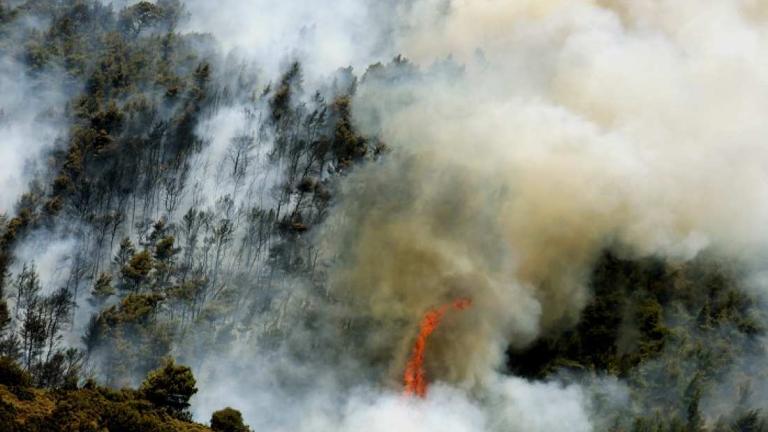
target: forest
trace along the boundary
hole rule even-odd
[[[441,427],[451,431],[600,431],[621,432],[768,431],[766,349],[768,317],[752,261],[716,242],[739,230],[712,229],[712,245],[688,255],[671,246],[647,247],[648,234],[635,235],[646,197],[594,212],[592,204],[615,191],[609,187],[574,198],[579,187],[616,184],[613,170],[584,156],[572,170],[573,144],[546,144],[509,155],[492,143],[506,132],[492,123],[514,100],[486,110],[487,89],[466,77],[477,72],[449,55],[428,66],[397,51],[357,68],[343,63],[320,75],[312,59],[286,52],[275,74],[223,49],[214,34],[189,28],[201,6],[179,0],[112,2],[96,0],[0,0],[0,148],[28,159],[0,179],[0,431],[183,431],[356,430],[372,421],[377,431]],[[435,382],[424,402],[403,400],[400,378],[422,312],[457,297],[457,293],[473,299],[467,314],[449,314],[426,347],[426,376]],[[570,122],[543,110],[511,120],[515,141],[537,133],[525,121]],[[669,229],[704,231],[732,215],[673,220]],[[475,50],[481,77],[494,67],[494,52]],[[709,183],[690,182],[702,201],[719,201]],[[603,15],[626,9],[609,2],[588,2]],[[481,425],[464,426],[442,410],[465,419],[482,416]],[[601,111],[593,122],[608,130],[614,117]],[[449,126],[437,132],[431,116],[445,113]],[[408,2],[383,2],[378,6],[358,1],[366,11],[389,3],[400,12]],[[642,96],[630,112],[646,120]],[[46,137],[22,129],[21,140],[13,138],[24,121]],[[1,181],[15,172],[24,182],[17,187]],[[449,143],[466,137],[473,143],[457,150]],[[537,182],[539,165],[555,180]],[[619,150],[598,146],[598,160]],[[668,164],[685,171],[670,150]],[[574,403],[576,423],[562,407]],[[601,172],[582,182],[582,169]],[[575,142],[592,133],[577,128]],[[388,421],[402,415],[414,423]],[[542,394],[529,405],[525,395]]]

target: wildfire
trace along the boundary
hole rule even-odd
[[[427,392],[427,382],[424,367],[424,357],[427,340],[430,335],[436,330],[446,312],[451,309],[460,310],[464,310],[470,307],[472,303],[470,299],[462,298],[440,307],[428,310],[421,321],[419,334],[414,344],[412,353],[406,366],[404,377],[404,393],[409,396],[425,397]]]

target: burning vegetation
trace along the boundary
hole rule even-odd
[[[690,1],[584,0],[343,0],[318,6],[304,0],[0,0],[0,432],[134,432],[213,431],[222,432],[272,431],[629,432],[768,432],[766,275],[768,130],[768,7],[755,0]],[[230,42],[247,40],[254,52]],[[464,320],[448,329],[453,314]]]
[[[409,396],[417,396],[423,398],[427,396],[428,384],[427,375],[424,367],[425,353],[429,336],[440,326],[441,321],[446,313],[452,309],[459,311],[464,310],[470,307],[472,303],[470,299],[458,299],[451,303],[427,311],[421,321],[419,327],[419,332],[414,343],[411,355],[406,365],[403,379],[404,383],[404,393]]]

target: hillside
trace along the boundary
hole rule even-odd
[[[301,0],[0,0],[0,431],[429,432],[768,432],[767,310],[768,130],[768,8],[759,1],[585,0],[346,0],[317,4]]]
[[[73,385],[57,389],[39,389],[31,386],[31,376],[5,360],[0,364],[3,382],[11,385],[0,385],[0,426],[2,430],[11,432],[60,431],[160,431],[199,432],[212,430],[207,427],[190,422],[188,414],[182,411],[188,404],[176,405],[179,396],[186,402],[190,395],[182,396],[170,392],[186,392],[178,386],[168,387],[168,382],[160,388],[151,384],[151,377],[139,391],[126,389],[114,390],[96,386],[91,380],[82,386]],[[192,394],[196,391],[192,377]],[[167,396],[158,398],[159,393]],[[239,427],[245,428],[240,420]]]
[[[0,400],[2,404],[2,411],[0,415],[0,424],[5,431],[97,431],[106,429],[112,431],[157,431],[198,432],[211,431],[208,427],[156,414],[139,403],[132,403],[121,400],[123,397],[103,391],[84,389],[58,394],[32,389],[16,389],[12,391],[4,386],[0,386]],[[17,393],[23,394],[20,399]]]

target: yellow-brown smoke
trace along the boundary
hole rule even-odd
[[[658,255],[673,260],[688,260],[706,247],[737,256],[765,248],[768,238],[762,227],[768,216],[768,121],[768,66],[768,32],[762,8],[749,1],[456,0],[441,8],[442,1],[421,0],[403,15],[408,24],[399,39],[402,52],[421,70],[417,74],[404,68],[383,78],[372,73],[361,82],[354,104],[357,127],[391,145],[392,151],[384,160],[352,173],[323,238],[324,251],[337,260],[331,275],[333,290],[351,300],[377,324],[369,343],[376,352],[393,352],[391,376],[398,377],[408,352],[409,328],[426,308],[462,295],[473,299],[475,308],[452,321],[451,342],[436,334],[426,359],[438,379],[470,385],[501,364],[506,344],[524,346],[542,334],[573,326],[590,295],[587,285],[591,264],[606,246],[632,256]],[[430,63],[450,55],[463,70]]]

